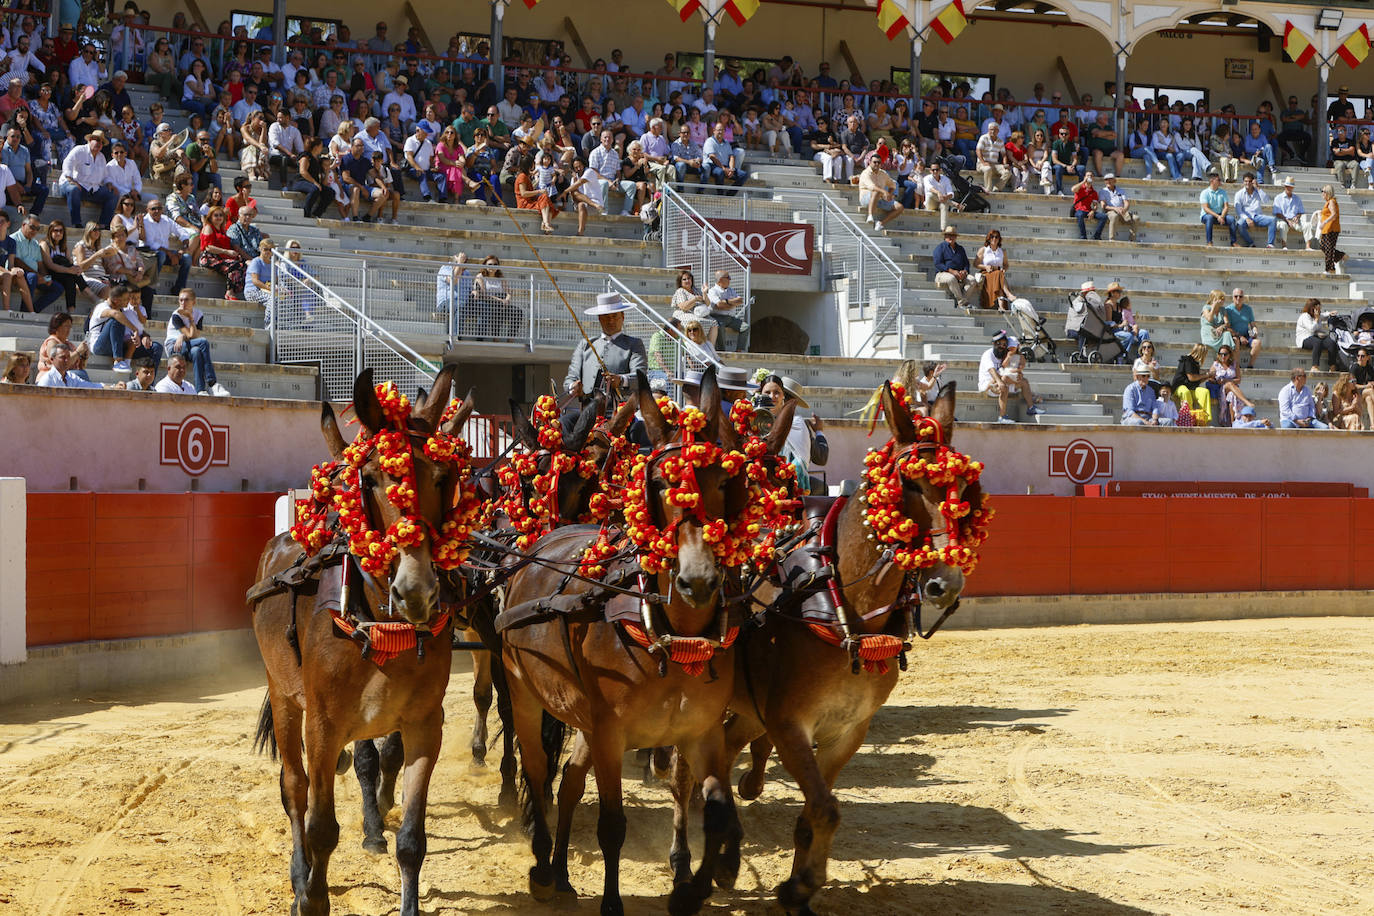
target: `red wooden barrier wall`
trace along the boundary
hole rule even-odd
[[[1247,499],[1018,496],[995,496],[997,515],[980,563],[964,593],[971,596],[1247,591],[1302,589],[1374,589],[1374,563],[1367,558],[1374,539],[1374,500],[1338,498]],[[28,644],[36,645],[229,629],[250,624],[242,596],[254,580],[261,547],[272,534],[274,494],[137,494],[31,493],[28,497]]]
[[[274,493],[141,494],[29,493],[28,498],[27,642],[30,646],[91,640],[165,635],[249,626],[243,594],[255,580],[257,562],[263,545],[273,532]]]
[[[964,594],[972,596],[1013,595],[1108,594],[1374,588],[1374,563],[1369,560],[1369,545],[1374,543],[1374,501],[1366,499],[1316,498],[1253,499],[1017,496],[997,495],[992,500],[998,514]]]

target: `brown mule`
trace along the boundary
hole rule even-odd
[[[703,778],[706,842],[700,871],[691,882],[676,885],[667,905],[671,914],[696,913],[709,895],[720,849],[740,829],[730,788],[721,719],[733,692],[734,666],[727,649],[719,650],[708,674],[693,676],[680,664],[666,664],[626,636],[619,624],[553,615],[503,632],[504,652],[525,782],[526,815],[533,829],[532,847],[536,862],[529,875],[535,899],[575,895],[566,865],[572,818],[589,770],[594,769],[600,802],[598,838],[606,868],[601,913],[609,916],[624,913],[619,890],[619,861],[626,828],[621,785],[622,756],[628,748],[674,746]],[[661,573],[647,577],[647,588],[669,598],[654,613],[677,636],[709,635],[721,619],[726,572],[703,537],[701,518],[733,520],[745,507],[749,493],[741,476],[728,477],[717,464],[696,469],[702,513],[696,517],[671,504],[655,458],[648,465],[649,504],[677,543],[677,560]],[[520,570],[508,584],[507,609],[516,609],[554,594],[563,599],[595,589],[556,571],[533,565]],[[579,730],[559,791],[556,847],[549,834],[543,797],[556,757],[542,728],[544,711]],[[597,532],[585,526],[550,533],[535,550],[543,560],[575,563]],[[672,447],[677,432],[665,422],[641,372],[638,405],[657,457]],[[707,419],[699,441],[714,442],[719,434],[732,444],[734,431],[721,417],[720,392],[711,369],[702,380],[701,409]],[[776,455],[790,427],[792,411],[784,408],[768,436],[768,447]],[[592,597],[593,610],[607,601],[605,594]]]
[[[331,614],[316,610],[313,598],[277,593],[258,600],[252,625],[267,669],[268,694],[258,728],[258,744],[280,755],[282,801],[291,824],[293,849],[290,871],[294,896],[292,911],[311,916],[330,912],[327,865],[340,835],[333,808],[336,762],[347,743],[400,731],[405,745],[405,811],[395,850],[401,874],[401,915],[418,915],[418,876],[426,849],[425,810],[429,780],[441,746],[444,692],[448,684],[452,649],[447,629],[425,642],[423,659],[413,650],[398,655],[381,666],[363,658],[357,642],[340,636]],[[440,616],[440,584],[431,555],[431,539],[427,532],[416,546],[400,548],[388,581],[368,578],[355,586],[375,613],[388,604],[404,620],[424,631]],[[454,471],[431,461],[410,439],[420,516],[437,529],[443,518],[445,495],[452,493]],[[364,506],[371,506],[372,524],[383,529],[402,517],[383,493],[391,478],[381,469],[375,450],[360,470]],[[355,381],[354,408],[365,437],[389,426],[368,369]],[[425,436],[437,428],[448,401],[453,369],[445,368],[427,402],[412,413],[411,433]],[[286,534],[269,540],[259,564],[259,579],[264,580],[292,566],[303,552]],[[346,447],[331,408],[323,406],[322,427],[331,455],[340,460]],[[470,399],[442,428],[452,434],[461,429],[471,409]]]
[[[891,663],[855,673],[849,652],[816,636],[800,618],[786,614],[790,596],[784,593],[778,605],[785,610],[767,612],[762,628],[742,638],[736,652],[735,694],[731,703],[732,716],[724,728],[727,755],[732,763],[746,744],[750,744],[754,763],[739,785],[740,798],[753,799],[761,793],[769,749],[776,744],[779,758],[802,790],[806,800],[794,830],[794,864],[790,878],[776,888],[780,903],[789,915],[810,914],[810,900],[826,881],[827,860],[841,814],[833,790],[837,776],[863,742],[872,719],[896,685],[899,667]],[[833,564],[854,635],[888,633],[901,610],[905,577],[892,564],[881,565],[881,546],[870,539],[864,523],[864,488],[837,513]],[[679,756],[674,765],[675,833],[670,862],[679,878],[691,869],[686,833],[687,800],[695,784],[690,763]],[[921,570],[916,580],[922,602],[937,611],[946,611],[957,601],[965,580],[961,569],[941,563]],[[924,481],[903,484],[903,513],[926,531],[936,531],[946,493]],[[885,385],[881,408],[897,445],[920,448],[915,423],[906,408]],[[954,433],[955,388],[950,383],[931,411],[949,445]],[[976,507],[982,505],[981,491],[976,484],[960,494]],[[947,535],[933,536],[935,547],[945,546]]]

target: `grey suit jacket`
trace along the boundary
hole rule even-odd
[[[636,371],[647,371],[647,358],[645,346],[642,340],[622,332],[609,342],[603,335],[592,339],[593,346],[604,362],[608,371],[621,377],[622,386],[633,387]],[[585,340],[579,342],[574,350],[564,384],[565,390],[571,390],[575,383],[581,381],[584,392],[591,393],[601,366]]]

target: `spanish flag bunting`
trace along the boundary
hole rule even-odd
[[[724,9],[730,16],[737,26],[743,26],[758,10],[761,0],[727,0]]]
[[[699,0],[668,0],[668,3],[678,11],[681,21],[686,22],[691,15],[699,9],[700,5]]]
[[[528,9],[533,9],[541,0],[523,0]]]
[[[880,0],[876,12],[879,27],[890,41],[908,27],[910,21],[903,13],[898,0]]]
[[[1359,28],[1350,34],[1337,50],[1337,54],[1352,68],[1356,67],[1366,59],[1370,51],[1371,41],[1367,25],[1361,24]]]
[[[1308,37],[1304,33],[1297,29],[1291,21],[1286,21],[1283,36],[1283,50],[1299,67],[1304,68],[1312,60],[1316,53],[1316,48]]]
[[[961,0],[954,0],[932,21],[931,28],[947,44],[951,43],[965,28],[968,21]]]

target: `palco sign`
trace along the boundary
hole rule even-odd
[[[809,275],[812,271],[814,247],[814,226],[804,224],[753,220],[711,219],[711,225],[748,258],[751,273]],[[691,250],[700,247],[699,229],[690,225],[683,228],[682,248]]]

